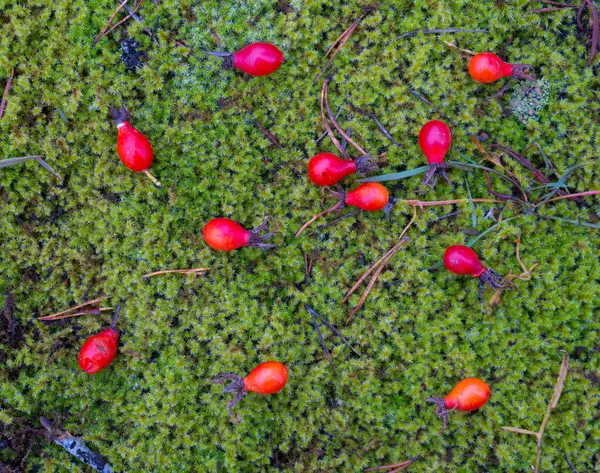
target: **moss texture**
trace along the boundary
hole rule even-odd
[[[18,349],[0,344],[0,422],[16,426],[21,420],[52,416],[107,458],[117,471],[144,472],[237,472],[353,472],[422,455],[410,472],[531,471],[536,441],[499,430],[504,424],[537,430],[550,398],[563,349],[573,356],[563,397],[552,417],[545,437],[542,471],[566,471],[564,453],[580,471],[600,471],[600,389],[599,308],[600,242],[598,231],[532,215],[507,222],[474,245],[485,264],[504,274],[519,271],[514,242],[520,236],[524,263],[541,262],[529,282],[517,282],[520,291],[506,292],[495,311],[482,315],[474,280],[427,268],[439,262],[446,246],[469,241],[464,229],[484,231],[494,222],[483,219],[490,205],[477,205],[474,221],[469,204],[421,211],[405,251],[398,253],[383,272],[363,310],[345,327],[349,307],[338,304],[357,278],[394,243],[413,210],[398,204],[388,221],[382,213],[361,214],[294,240],[293,233],[321,207],[322,193],[306,177],[307,160],[317,151],[335,151],[328,139],[314,144],[321,132],[318,84],[311,83],[324,62],[324,51],[368,3],[313,0],[274,1],[160,0],[158,8],[148,0],[139,11],[150,28],[159,16],[159,45],[152,42],[133,21],[91,45],[117,3],[106,0],[0,0],[0,83],[17,68],[0,128],[0,157],[44,154],[65,180],[61,183],[34,162],[0,170],[0,293],[13,293],[23,337]],[[416,141],[421,124],[440,116],[408,93],[413,88],[457,120],[450,160],[480,160],[467,132],[487,131],[492,140],[522,151],[536,141],[560,171],[583,163],[568,181],[574,191],[596,189],[600,183],[598,61],[586,69],[588,35],[576,32],[575,11],[530,15],[527,0],[375,2],[376,10],[367,16],[334,62],[330,95],[333,110],[350,103],[376,114],[401,146],[393,147],[366,116],[341,114],[340,120],[371,153],[388,152],[384,172],[414,168],[425,163]],[[480,104],[502,86],[477,84],[468,77],[465,61],[441,41],[450,40],[467,49],[496,51],[509,61],[534,64],[538,76],[549,82],[548,103],[533,122],[522,123],[493,100],[480,110]],[[42,325],[34,319],[105,293],[123,303],[121,351],[113,366],[93,377],[77,368],[77,352],[84,339],[108,324],[110,315],[84,317],[60,324]],[[289,365],[290,379],[282,393],[266,397],[248,395],[237,408],[245,421],[234,426],[227,417],[222,387],[203,382],[221,372],[246,373],[258,363],[274,358]],[[197,50],[217,50],[213,30],[230,52],[258,39],[273,42],[285,51],[286,63],[272,76],[253,78],[220,68],[220,59],[190,54],[167,39],[169,31]],[[269,215],[282,227],[277,251],[246,249],[227,254],[211,251],[200,237],[203,224],[214,216],[230,217],[251,228]],[[123,103],[132,110],[133,124],[151,139],[157,156],[152,170],[165,186],[161,189],[122,166],[115,152],[115,129],[106,109]],[[452,413],[448,433],[439,434],[440,424],[425,397],[447,393],[458,380],[469,375],[487,379],[494,393],[488,405],[474,414]],[[44,442],[27,458],[28,470],[48,472],[87,471],[58,446]],[[303,303],[308,303],[339,328],[363,356],[357,357],[324,328],[339,374],[333,376]],[[454,188],[439,183],[425,198],[437,200],[467,197],[467,181],[473,197],[487,197],[484,175],[451,170]],[[590,208],[562,200],[540,211],[547,216],[598,221],[598,200],[589,197]],[[133,38],[147,55],[144,67],[129,72],[121,61],[120,39]],[[158,269],[209,266],[214,269],[205,277],[168,276],[144,280],[139,276]],[[488,33],[393,38],[418,28],[488,28]],[[415,198],[420,177],[387,186],[398,198]],[[315,255],[313,273],[304,285],[304,251]],[[276,148],[257,127],[256,120],[278,137],[284,149]],[[506,163],[525,184],[532,176],[507,159]],[[527,156],[542,168],[543,157],[533,148]],[[435,220],[455,209],[464,212],[454,219]]]

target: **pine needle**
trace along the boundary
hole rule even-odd
[[[149,273],[142,276],[142,278],[146,278],[156,276],[158,275],[171,274],[198,275],[201,275],[212,269],[210,268],[194,268],[190,269],[168,270],[161,270]]]
[[[6,84],[0,104],[0,119],[2,118],[6,103],[9,90],[11,86],[14,76],[15,72],[13,68],[9,77]]]

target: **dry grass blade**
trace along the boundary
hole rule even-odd
[[[444,42],[447,46],[451,48],[465,53],[468,55],[473,56],[477,54],[476,52],[469,50],[461,48],[457,46],[452,43],[445,41]]]
[[[6,159],[0,161],[0,169],[6,167],[13,166],[13,165],[28,161],[33,160],[37,162],[54,175],[60,179],[62,179],[60,175],[49,165],[43,160],[44,156],[24,156],[26,157],[12,158]]]
[[[350,38],[352,34],[361,22],[372,9],[366,9],[363,14],[346,29],[334,42],[326,52],[325,57],[327,57],[331,54],[330,58],[326,65],[319,73],[314,80],[313,83],[314,84],[318,81],[330,66],[337,55],[346,43]]]
[[[342,303],[346,302],[350,296],[354,293],[370,273],[375,269],[375,273],[374,273],[358,303],[352,311],[346,322],[347,325],[354,317],[364,304],[379,275],[392,256],[409,240],[405,235],[415,221],[417,216],[417,208],[413,206],[413,216],[400,234],[398,243],[393,246],[388,252],[366,271],[360,279],[346,295]]]
[[[14,68],[13,68],[10,75],[8,80],[7,81],[3,94],[0,104],[0,119],[2,118],[6,103],[9,90],[11,86],[14,76]]]
[[[554,392],[541,425],[539,432],[534,432],[529,430],[512,427],[501,427],[501,429],[510,432],[521,434],[532,435],[537,438],[536,448],[537,452],[536,459],[536,463],[532,473],[539,473],[539,469],[541,460],[543,436],[549,421],[552,410],[556,408],[564,387],[565,382],[568,374],[569,358],[568,354],[565,352],[562,361],[558,377],[555,386]]]
[[[115,17],[121,9],[125,6],[128,1],[129,0],[124,0],[115,10],[111,15],[99,34],[95,39],[93,43],[97,43],[106,32]]]
[[[577,17],[578,28],[582,31],[586,30],[585,29],[582,24],[581,19],[586,6],[588,6],[590,11],[590,15],[592,20],[592,34],[590,50],[590,56],[587,62],[588,67],[591,64],[596,54],[598,42],[599,28],[600,28],[597,10],[596,9],[592,0],[583,0],[578,10]]]
[[[101,297],[91,300],[85,302],[60,312],[55,313],[47,316],[40,317],[37,319],[42,321],[47,320],[56,320],[60,319],[62,315],[78,311],[76,310],[81,308],[95,304],[104,300],[110,299],[110,296],[104,296],[106,297]]]
[[[283,149],[283,147],[276,136],[263,127],[261,123],[256,120],[254,121],[257,126],[273,144],[275,144],[278,148]]]
[[[313,322],[313,324],[318,334],[321,343],[322,349],[328,360],[335,374],[337,374],[337,371],[333,362],[332,358],[325,341],[319,326],[314,315],[313,316],[313,311],[309,306],[305,304],[305,307],[309,313]]]
[[[105,307],[107,308],[89,309],[85,309],[79,312],[71,313],[60,316],[56,316],[51,318],[38,318],[38,320],[43,321],[56,321],[79,316],[84,315],[98,315],[105,311],[113,310],[113,307]]]
[[[328,91],[327,86],[333,76],[328,76],[324,82],[322,92],[323,90],[323,97],[329,118],[333,124],[336,129],[346,141],[356,148],[362,155],[367,155],[367,152],[354,141],[339,125],[336,120],[328,101]]]
[[[398,464],[388,465],[377,467],[366,469],[365,472],[381,471],[386,470],[392,470],[386,473],[395,473],[404,470],[418,460],[418,457],[413,459],[402,462]]]
[[[343,157],[348,158],[348,155],[345,150],[335,136],[332,131],[326,116],[325,113],[325,99],[327,91],[327,86],[328,78],[323,84],[321,92],[321,98],[320,102],[321,108],[321,118],[327,134],[330,138],[335,146],[340,152]]]
[[[457,33],[485,33],[489,30],[481,29],[468,29],[450,28],[445,29],[428,29],[412,31],[401,35],[395,39],[399,39],[416,36],[419,34],[434,34]]]
[[[531,279],[531,272],[541,263],[537,262],[530,267],[532,268],[527,268],[521,259],[520,254],[520,239],[517,239],[516,244],[516,258],[519,263],[523,272],[520,274],[514,274],[510,273],[504,277],[505,281],[510,283],[516,279],[520,280],[527,281]],[[501,295],[508,287],[508,286],[497,289],[493,295],[490,300],[490,306],[493,307],[499,303]]]
[[[195,275],[199,275],[203,274],[212,268],[191,268],[193,269],[169,270],[161,270],[149,273],[142,276],[142,278],[146,278],[166,274],[174,274]]]
[[[511,427],[501,427],[501,429],[507,431],[515,433],[537,436],[538,436],[538,433],[536,432],[524,429],[515,428]]]
[[[402,203],[423,209],[425,207],[438,206],[449,205],[468,202],[481,203],[503,203],[504,201],[495,199],[479,198],[475,198],[471,199],[456,199],[440,201],[431,201],[409,200],[399,200],[396,202]]]
[[[593,191],[588,191],[577,193],[564,195],[547,200],[545,203],[547,203],[563,199],[570,199],[578,197],[586,196],[591,195],[600,195],[600,190],[597,190]]]

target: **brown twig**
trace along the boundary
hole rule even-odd
[[[142,278],[146,278],[166,274],[173,274],[196,275],[201,275],[210,270],[212,268],[191,268],[193,269],[169,270],[162,270],[149,273],[142,276]]]
[[[485,33],[489,31],[485,29],[468,29],[450,28],[445,29],[431,29],[417,30],[402,34],[395,39],[399,39],[416,36],[419,34],[434,34],[457,33]]]
[[[408,240],[405,236],[406,233],[415,222],[417,215],[417,208],[413,205],[413,216],[401,233],[399,237],[399,241],[381,258],[374,264],[367,269],[367,270],[355,284],[347,293],[341,303],[342,304],[346,302],[373,270],[375,271],[365,290],[356,306],[351,312],[345,324],[347,324],[353,319],[357,312],[361,309],[379,276],[383,269],[392,257]]]
[[[93,44],[95,44],[99,42],[101,38],[111,33],[112,31],[132,17],[138,10],[141,6],[145,0],[136,0],[133,9],[129,11],[128,15],[110,28],[111,24],[118,13],[121,9],[125,7],[128,0],[124,0],[115,10],[101,31],[98,36],[94,39]]]
[[[330,66],[337,55],[349,39],[362,20],[372,11],[372,7],[364,10],[363,14],[346,29],[334,42],[329,48],[326,53],[325,58],[331,54],[331,56],[325,67],[321,70],[312,83],[314,84],[317,82]]]
[[[391,470],[386,473],[396,473],[401,471],[407,468],[419,459],[419,456],[410,460],[405,461],[398,464],[388,465],[377,467],[366,469],[365,472],[372,472],[374,471]]]
[[[327,85],[328,79],[323,84],[321,91],[320,103],[321,109],[321,118],[327,134],[330,138],[335,146],[344,158],[349,158],[349,157],[344,147],[340,143],[335,136],[332,131],[325,113],[326,108],[325,103],[327,91]],[[329,106],[326,107],[329,109]]]
[[[551,7],[547,7],[531,10],[530,13],[539,13],[555,11],[561,11],[570,8],[577,8],[577,25],[579,30],[583,32],[585,29],[582,23],[582,16],[587,6],[589,8],[592,25],[590,52],[589,58],[587,62],[587,66],[590,66],[595,56],[597,51],[600,27],[600,24],[597,10],[594,4],[593,0],[582,0],[580,4],[565,4],[548,0],[540,0],[543,4],[554,5]]]
[[[77,314],[77,309],[92,305],[104,300],[110,299],[110,296],[102,297],[87,301],[83,303],[63,311],[52,314],[47,316],[40,317],[36,320],[45,321],[58,320],[66,318],[85,314],[90,312],[86,311],[79,311]],[[104,310],[109,310],[112,308],[103,308],[99,309],[94,309],[99,311]]]
[[[341,127],[337,122],[328,101],[328,92],[327,88],[328,84],[332,78],[332,75],[329,75],[325,80],[323,84],[322,93],[323,98],[322,103],[324,102],[329,118],[340,135],[360,153],[363,155],[369,154],[353,140]]]
[[[452,43],[445,41],[444,42],[445,44],[452,49],[456,49],[457,50],[465,53],[469,56],[473,56],[477,54],[476,52],[469,50],[461,48]]]
[[[541,263],[536,262],[530,267],[532,268],[527,268],[521,259],[520,254],[520,245],[521,241],[520,238],[516,240],[516,258],[519,263],[523,272],[520,274],[513,274],[510,272],[505,276],[504,280],[510,283],[516,279],[520,280],[527,281],[531,279],[531,272]],[[499,303],[501,295],[510,285],[505,285],[507,286],[498,288],[489,301],[490,307],[493,307]]]
[[[263,127],[261,123],[256,120],[254,120],[254,122],[258,128],[262,131],[269,140],[278,147],[278,148],[283,149],[283,147],[276,136]]]
[[[592,191],[588,191],[571,194],[568,194],[550,199],[544,202],[547,203],[563,199],[573,199],[579,197],[590,195],[598,195],[600,194],[600,190],[596,190]]]
[[[15,72],[13,68],[9,77],[6,84],[0,104],[0,119],[2,118],[6,103],[9,90],[13,80]]]
[[[544,417],[539,431],[535,432],[523,429],[511,427],[501,427],[501,429],[507,431],[515,433],[535,436],[537,440],[537,451],[535,467],[532,473],[538,473],[541,459],[543,436],[549,421],[550,416],[554,408],[556,408],[562,392],[568,372],[569,358],[568,354],[566,352],[562,361],[561,366],[555,387],[554,392]]]

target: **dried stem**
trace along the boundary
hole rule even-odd
[[[14,77],[15,72],[13,68],[9,77],[6,84],[0,104],[0,119],[2,118],[5,107],[8,94],[10,88]]]
[[[330,126],[325,114],[325,103],[327,91],[327,79],[323,84],[321,92],[321,98],[320,102],[321,108],[321,118],[327,134],[330,138],[335,146],[341,154],[344,157],[348,159],[349,157],[345,149],[340,143],[335,136]],[[329,112],[329,105],[326,106]]]
[[[342,209],[345,205],[343,199],[337,203],[333,206],[315,215],[299,229],[294,238],[298,238],[304,231],[307,228],[316,220],[322,216]]]
[[[445,29],[431,29],[417,30],[402,34],[395,39],[399,39],[416,36],[419,34],[434,34],[457,33],[485,33],[489,31],[485,29],[468,29],[450,28]]]
[[[77,311],[77,310],[87,306],[90,306],[104,300],[110,299],[110,296],[105,296],[90,300],[78,305],[63,311],[46,316],[40,317],[37,320],[43,321],[58,320],[78,315],[82,315],[88,313],[93,313],[86,311]],[[110,310],[113,308],[99,308],[94,310],[100,311]]]
[[[146,278],[166,274],[174,274],[197,275],[201,275],[206,272],[212,268],[191,268],[193,269],[169,270],[162,270],[149,273],[142,276],[142,278]]]
[[[556,408],[562,392],[568,372],[569,361],[569,357],[566,352],[562,361],[561,366],[555,387],[554,392],[541,425],[540,430],[537,432],[511,427],[501,427],[501,429],[507,431],[515,433],[535,436],[537,440],[537,451],[535,467],[532,473],[538,473],[541,460],[543,436],[546,428],[547,427],[552,410]]]
[[[532,268],[527,268],[521,259],[520,254],[520,245],[521,241],[519,237],[516,241],[516,258],[519,263],[523,272],[520,274],[513,274],[511,272],[503,278],[509,283],[516,279],[520,280],[527,281],[531,279],[531,272],[541,263],[536,262],[530,267]],[[490,307],[493,307],[499,303],[501,295],[504,290],[508,288],[508,284],[507,286],[498,288],[489,301]]]
[[[162,185],[158,179],[148,170],[144,170],[143,173],[151,180],[154,185],[160,188]]]
[[[351,138],[338,124],[330,107],[328,99],[328,92],[327,87],[332,77],[331,75],[325,79],[322,90],[324,101],[328,114],[329,118],[337,130],[346,141],[357,149],[357,151],[363,155],[367,155],[368,153],[354,141]]]
[[[110,28],[110,26],[116,16],[121,9],[124,8],[128,0],[124,0],[115,10],[101,31],[98,36],[94,39],[93,44],[95,44],[103,37],[111,33],[112,31],[125,22],[134,15],[141,6],[145,0],[137,0],[132,11],[130,9],[128,15],[123,19],[118,22]]]
[[[372,11],[372,7],[364,10],[363,14],[346,29],[334,42],[329,48],[326,53],[325,58],[331,54],[328,62],[325,67],[321,70],[312,83],[314,84],[317,82],[330,66],[337,55],[349,39],[362,20],[366,17],[369,12]]]
[[[388,465],[377,467],[366,469],[365,472],[372,472],[374,471],[391,470],[386,473],[396,473],[401,471],[407,468],[419,459],[419,456],[412,459],[402,462],[398,464]]]
[[[443,42],[449,47],[465,53],[468,55],[473,56],[477,54],[476,52],[469,50],[461,48],[460,48],[454,44],[446,41]]]
[[[559,200],[566,199],[571,199],[584,196],[591,195],[598,195],[600,194],[600,190],[596,190],[592,191],[588,191],[577,193],[564,195],[550,199],[544,202],[544,204],[547,203]]]
[[[276,136],[270,132],[265,128],[261,125],[261,123],[256,120],[254,120],[254,122],[258,128],[262,131],[269,140],[278,147],[278,148],[283,149],[283,147]]]
[[[370,273],[375,270],[373,275],[359,301],[355,307],[351,312],[346,322],[347,325],[354,317],[358,311],[362,308],[378,277],[386,265],[393,256],[408,240],[405,236],[406,233],[416,220],[417,214],[417,208],[413,206],[413,216],[412,218],[400,234],[399,241],[381,258],[364,273],[359,280],[348,292],[344,298],[342,304],[346,302],[349,298],[358,288]]]

